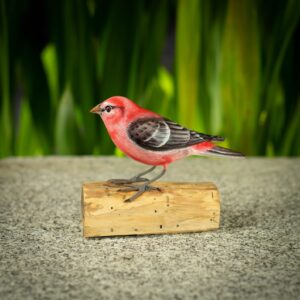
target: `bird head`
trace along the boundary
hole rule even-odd
[[[105,123],[108,122],[117,122],[121,120],[125,113],[131,105],[135,105],[133,102],[128,99],[124,97],[118,96],[113,96],[115,97],[111,97],[100,103],[90,110],[91,113],[95,113],[101,116],[101,117]]]

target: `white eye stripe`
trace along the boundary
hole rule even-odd
[[[107,105],[103,108],[100,109],[101,112],[104,113],[102,112],[106,112],[108,113],[112,111],[112,110],[118,108],[116,109],[121,109],[121,110],[125,108],[122,106],[120,106],[110,105],[109,104]]]

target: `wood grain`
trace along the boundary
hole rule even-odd
[[[219,193],[216,187],[213,183],[192,183],[156,182],[155,186],[160,188],[163,191],[148,191],[130,204],[123,201],[135,192],[119,192],[117,186],[111,185],[106,182],[97,182],[93,183],[84,183],[82,189],[82,205],[83,231],[84,237],[127,235],[155,234],[170,233],[197,232],[211,230],[219,228],[220,218],[220,198]]]

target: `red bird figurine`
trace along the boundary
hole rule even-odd
[[[113,179],[109,180],[110,183],[129,186],[120,190],[125,191],[138,191],[125,202],[132,201],[148,190],[159,189],[149,185],[164,175],[167,167],[172,162],[190,155],[198,155],[205,154],[235,157],[243,157],[243,154],[221,147],[215,145],[213,141],[224,141],[223,137],[209,135],[190,130],[151,111],[145,109],[139,106],[127,98],[119,96],[114,96],[102,102],[89,111],[93,113],[99,114],[103,121],[114,144],[130,157],[142,163],[153,166],[151,168],[129,179]],[[164,170],[158,175],[150,180],[141,176],[149,173],[154,170],[157,166],[162,166]],[[145,182],[140,185],[130,185],[137,182]]]

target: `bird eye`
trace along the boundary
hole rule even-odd
[[[109,113],[112,109],[112,106],[109,105],[105,107],[105,111]]]

